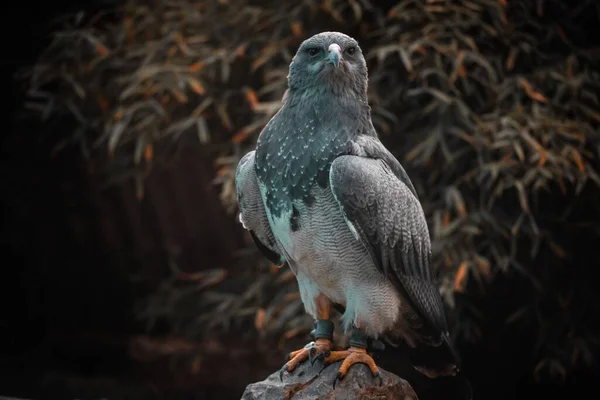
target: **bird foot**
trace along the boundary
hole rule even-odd
[[[284,372],[291,372],[301,363],[308,359],[313,365],[318,359],[324,360],[327,356],[331,354],[331,350],[333,347],[333,343],[331,340],[324,338],[320,338],[315,341],[308,343],[304,348],[290,352],[287,358],[288,360],[280,370],[280,378],[282,381]]]
[[[348,350],[338,351],[333,351],[327,356],[326,356],[324,361],[326,364],[330,364],[340,360],[344,360],[343,361],[334,380],[333,384],[334,390],[336,385],[337,381],[341,381],[347,374],[351,366],[358,363],[362,363],[367,365],[372,373],[373,377],[379,378],[379,384],[381,387],[382,381],[382,377],[378,367],[373,359],[364,348],[351,346]]]

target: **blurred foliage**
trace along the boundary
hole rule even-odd
[[[286,2],[238,0],[201,1],[173,0],[148,2],[128,1],[111,15],[77,16],[60,29],[39,61],[27,74],[31,108],[44,120],[71,117],[76,127],[67,137],[57,138],[58,148],[69,143],[79,144],[93,166],[104,171],[109,180],[134,178],[140,198],[143,194],[143,180],[157,155],[163,154],[183,135],[197,135],[199,141],[218,152],[215,183],[222,186],[222,204],[235,213],[234,172],[239,157],[254,146],[259,131],[280,106],[290,60],[302,40],[323,30],[340,30],[357,38],[366,53],[370,71],[370,99],[373,121],[383,140],[406,166],[419,193],[431,228],[435,266],[439,274],[443,298],[459,316],[454,333],[466,340],[477,340],[482,316],[474,317],[455,301],[457,292],[482,293],[496,274],[518,272],[530,281],[533,296],[505,322],[529,324],[540,340],[532,355],[537,361],[536,371],[560,375],[592,362],[598,343],[588,326],[595,303],[571,301],[576,290],[580,299],[589,289],[561,279],[561,270],[574,264],[570,237],[599,237],[600,79],[598,49],[586,49],[584,26],[600,23],[594,1],[580,1],[575,9],[566,0],[494,1],[403,0],[376,7],[367,0]],[[191,338],[255,325],[246,335],[258,333],[288,338],[310,330],[310,319],[304,315],[292,274],[285,268],[279,271],[260,258],[250,242],[242,257],[256,257],[256,270],[233,266],[229,271],[207,271],[195,276],[184,276],[172,265],[173,274],[141,308],[140,316],[151,325],[158,319],[167,320],[176,332]]]

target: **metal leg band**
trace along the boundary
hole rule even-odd
[[[368,345],[368,338],[366,334],[362,331],[359,329],[355,327],[353,327],[349,342],[350,346],[355,347],[366,349]]]
[[[333,339],[334,326],[333,322],[327,320],[323,320],[319,319],[316,323],[316,327],[314,335],[315,339],[323,338],[331,340]]]

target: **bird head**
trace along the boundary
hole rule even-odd
[[[291,90],[299,89],[332,90],[336,92],[342,89],[354,91],[361,95],[366,94],[368,75],[366,61],[356,40],[349,36],[338,32],[323,32],[310,37],[301,44],[290,65],[288,80],[288,84]]]

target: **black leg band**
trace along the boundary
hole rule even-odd
[[[333,339],[334,325],[332,321],[317,319],[316,326],[314,335],[315,339],[323,338],[331,340]]]
[[[366,349],[368,345],[368,338],[366,334],[364,332],[357,328],[353,326],[352,329],[352,334],[351,334],[349,342],[350,346]]]

